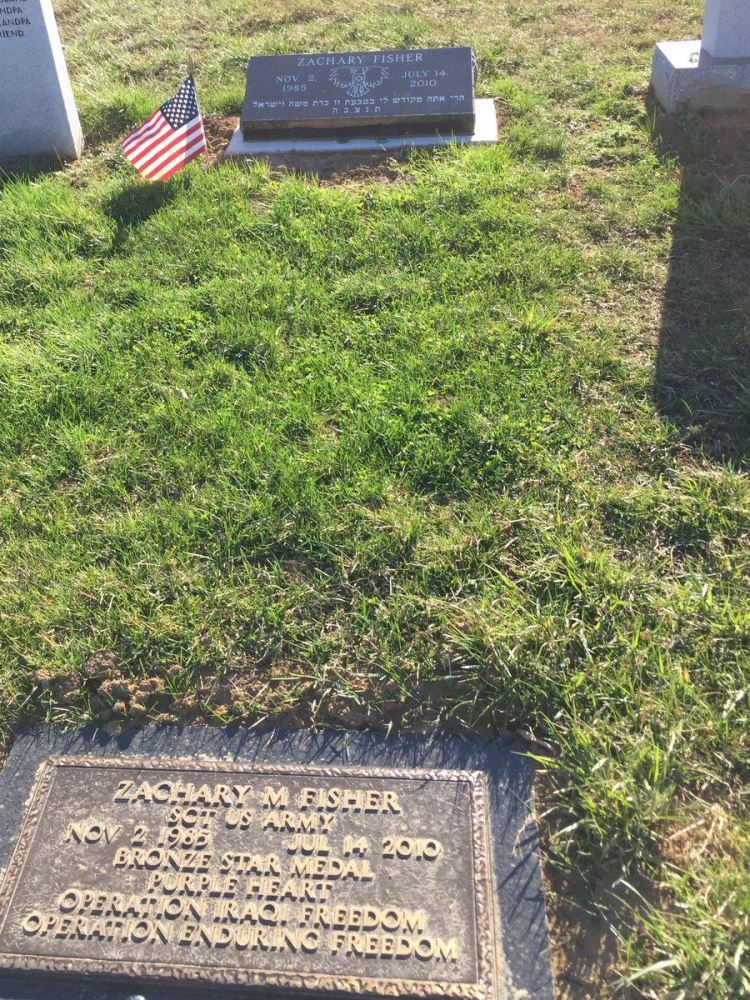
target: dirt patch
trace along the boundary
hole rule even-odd
[[[326,185],[363,187],[372,184],[391,185],[406,182],[410,179],[402,165],[391,157],[375,157],[371,163],[363,164],[357,159],[348,160],[344,154],[337,153],[323,156],[290,167],[274,166],[273,171],[280,174],[297,171],[310,174]],[[204,116],[209,159],[209,164],[218,165],[223,162],[226,149],[239,124],[238,116]]]
[[[444,677],[426,682],[412,677],[402,685],[375,672],[340,669],[348,678],[344,685],[339,675],[310,675],[301,665],[282,659],[238,663],[217,673],[216,668],[188,669],[175,665],[131,672],[114,652],[100,649],[89,654],[78,669],[60,673],[48,671],[36,675],[36,695],[43,695],[49,718],[68,718],[78,723],[95,722],[114,732],[139,724],[186,724],[256,726],[266,720],[284,718],[298,728],[330,726],[354,729],[393,730],[424,733],[439,730],[492,737],[507,733],[489,711],[480,721],[448,714],[447,707],[469,684],[458,663],[446,660]],[[523,731],[513,734],[530,746],[549,754],[552,750],[542,734]]]
[[[104,650],[92,653],[83,663],[82,668],[83,673],[89,678],[96,680],[104,680],[117,675],[122,670],[122,664],[118,656],[114,653],[109,651]]]
[[[553,972],[555,979],[557,1000],[634,1000],[638,994],[620,989],[616,975],[620,966],[618,941],[612,927],[617,913],[617,927],[630,926],[631,920],[623,908],[622,890],[618,884],[622,871],[614,868],[599,872],[595,882],[579,878],[565,865],[556,863],[554,846],[551,840],[552,830],[544,817],[554,812],[559,801],[559,783],[548,770],[539,770],[535,777],[535,803],[539,821],[546,907],[550,930]]]
[[[218,163],[239,124],[239,116],[226,116],[204,115],[204,127],[206,136],[209,159],[211,163]]]
[[[695,803],[700,809],[700,814],[696,816],[689,815],[681,822],[672,824],[665,834],[662,845],[662,857],[669,863],[683,870],[688,870],[703,863],[706,857],[721,858],[729,864],[734,864],[736,860],[727,846],[729,833],[732,826],[732,819],[719,802],[708,805]]]
[[[544,866],[545,897],[552,944],[552,961],[558,1000],[636,1000],[643,995],[632,988],[622,988],[617,972],[621,967],[618,939],[614,931],[615,925],[621,931],[633,921],[619,873],[604,871],[594,885],[583,889],[580,879],[575,879],[546,860]],[[631,903],[634,909],[637,901],[634,897]]]
[[[371,164],[354,163],[349,169],[343,167],[340,160],[335,161],[326,168],[322,166],[315,172],[317,178],[324,186],[345,186],[356,189],[374,185],[389,187],[410,183],[413,179],[406,169],[403,162],[392,158],[375,159]]]

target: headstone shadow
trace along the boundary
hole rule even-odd
[[[741,461],[750,457],[750,115],[732,114],[710,117],[687,113],[679,116],[657,116],[657,151],[667,161],[676,162],[680,173],[680,202],[674,230],[661,322],[653,391],[655,403],[663,417],[679,428],[687,443],[716,461]]]
[[[25,157],[21,158],[0,158],[0,193],[7,185],[21,181],[32,181],[37,180],[47,175],[58,173],[66,169],[68,164],[55,157],[36,157],[32,158]]]

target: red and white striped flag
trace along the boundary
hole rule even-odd
[[[140,173],[150,180],[166,180],[178,171],[207,148],[205,133],[193,79],[189,76],[181,86],[176,95],[164,104],[139,128],[126,137],[122,144],[124,154]]]

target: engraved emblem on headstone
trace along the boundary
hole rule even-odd
[[[353,66],[337,67],[330,72],[330,79],[337,88],[344,89],[351,98],[360,98],[365,96],[373,89],[382,85],[389,75],[386,67],[368,66]]]

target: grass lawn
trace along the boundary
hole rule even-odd
[[[0,686],[2,738],[33,718],[66,723],[193,720],[519,731],[539,761],[539,794],[561,996],[729,999],[750,995],[749,661],[750,657],[750,126],[735,117],[719,129],[697,118],[655,124],[645,96],[654,41],[699,35],[700,0],[537,0],[416,3],[168,0],[57,0],[60,26],[89,145],[84,160],[64,171],[0,177]],[[118,154],[117,140],[177,88],[192,52],[203,106],[214,123],[240,110],[245,60],[253,53],[441,44],[473,44],[480,66],[479,94],[498,98],[503,136],[498,147],[446,151],[385,172],[336,183],[195,163],[165,186],[143,183]]]

